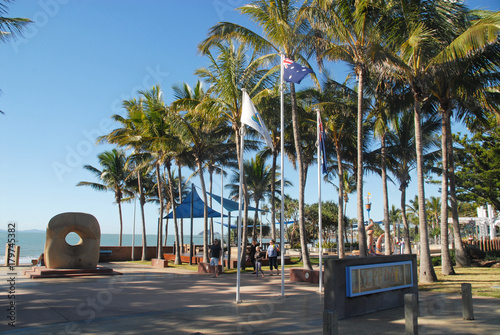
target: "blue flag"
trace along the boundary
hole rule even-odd
[[[325,143],[326,141],[326,136],[321,119],[320,120],[318,125],[319,129],[319,146],[322,157],[322,172],[323,174],[327,174],[327,170],[326,151]]]
[[[284,63],[284,67],[283,80],[286,82],[292,82],[298,84],[301,82],[306,75],[313,72],[312,70],[293,61],[287,58],[284,58],[283,63]]]

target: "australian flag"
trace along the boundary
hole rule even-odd
[[[291,82],[299,84],[306,75],[313,72],[312,70],[293,61],[285,57],[283,61],[284,63],[284,67],[283,80],[286,82]]]
[[[319,148],[321,153],[322,159],[322,172],[323,174],[327,174],[327,170],[326,151],[325,143],[326,141],[326,133],[325,133],[321,119],[320,119],[318,124],[319,130]]]

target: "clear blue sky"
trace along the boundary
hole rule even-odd
[[[118,214],[112,192],[97,192],[89,188],[74,186],[80,181],[94,181],[93,175],[81,168],[85,163],[98,167],[96,155],[113,147],[107,145],[95,145],[95,138],[117,127],[109,118],[114,114],[123,114],[120,101],[137,96],[138,89],[147,89],[158,82],[162,85],[167,103],[171,101],[171,85],[182,82],[193,84],[197,79],[193,74],[196,69],[209,63],[196,53],[197,43],[205,38],[209,28],[220,21],[230,21],[249,26],[249,21],[233,10],[248,1],[229,0],[201,1],[188,0],[178,1],[86,0],[22,0],[9,5],[9,17],[27,17],[35,21],[23,38],[0,45],[2,60],[0,67],[0,108],[6,115],[0,115],[0,138],[2,157],[0,171],[0,229],[6,229],[8,221],[16,221],[20,229],[45,229],[50,218],[59,213],[70,211],[91,213],[100,221],[102,233],[118,233]],[[373,195],[371,217],[377,220],[382,218],[380,178],[366,176],[365,191]],[[317,168],[312,166],[309,173],[306,195],[306,203],[317,202]],[[157,208],[148,204],[146,216],[148,234],[156,234]],[[132,233],[133,204],[124,206],[124,233]],[[471,7],[499,10],[498,1],[471,1]],[[337,199],[336,192],[331,185],[323,185],[323,200]],[[399,204],[400,193],[397,187],[390,186],[390,203]],[[347,215],[355,218],[355,194],[351,194]],[[289,166],[285,167],[286,178],[293,181],[297,180],[295,171]],[[344,81],[342,69],[337,67],[332,70],[337,80]],[[409,187],[408,200],[416,194],[416,186],[414,182]],[[426,195],[437,195],[437,187],[427,186]],[[216,177],[214,187],[214,193],[220,192],[220,179]],[[298,194],[293,188],[286,191],[296,198]],[[200,231],[202,224],[198,222],[196,232]]]

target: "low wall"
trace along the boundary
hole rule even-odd
[[[408,255],[375,256],[371,257],[351,257],[340,259],[325,259],[324,263],[325,265],[324,278],[325,283],[324,298],[324,307],[325,311],[332,310],[336,310],[339,319],[361,315],[385,309],[388,309],[404,305],[404,295],[408,293],[416,294],[418,299],[417,263],[415,254]],[[348,267],[357,267],[360,266],[367,266],[373,270],[363,274],[363,277],[359,284],[353,286],[365,288],[377,287],[380,289],[371,291],[372,293],[358,293],[364,290],[360,290],[353,294],[349,289]],[[409,262],[411,265],[411,271],[408,275],[411,280],[411,287],[398,288],[394,289],[390,288],[396,280],[401,275],[400,271],[385,271],[382,264],[396,267],[401,262]]]
[[[132,246],[101,246],[100,249],[102,251],[111,251],[111,253],[101,253],[100,255],[99,262],[124,261],[128,261],[132,260]],[[157,257],[157,250],[156,246],[147,247],[146,254],[146,259],[150,260]],[[142,246],[134,246],[134,260],[141,260],[142,256]],[[173,247],[163,247],[164,252],[173,252]]]
[[[319,270],[310,270],[299,268],[291,268],[289,274],[290,272],[290,281],[293,282],[306,282],[318,284],[319,282]],[[322,273],[323,281],[324,283],[324,273]]]
[[[464,246],[468,246],[467,245],[476,247],[482,250],[483,251],[489,251],[500,250],[500,238],[492,238],[494,239],[486,238],[482,238],[484,239],[477,240],[463,241]]]

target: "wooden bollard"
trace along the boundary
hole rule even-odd
[[[338,316],[337,311],[333,310],[329,309],[331,310],[325,310],[323,313],[323,335],[337,335],[339,334],[338,329]]]
[[[405,316],[405,335],[414,335],[418,334],[418,300],[416,294],[404,294]]]
[[[5,255],[5,266],[9,266],[10,265],[9,262],[9,258],[10,244],[8,243],[6,244]]]
[[[21,246],[17,245],[15,247],[15,266],[18,266],[19,264],[20,251],[20,247]]]
[[[471,288],[471,284],[469,283],[462,283],[461,285],[462,301],[462,307],[463,319],[468,320],[474,320],[473,309],[473,305]]]

